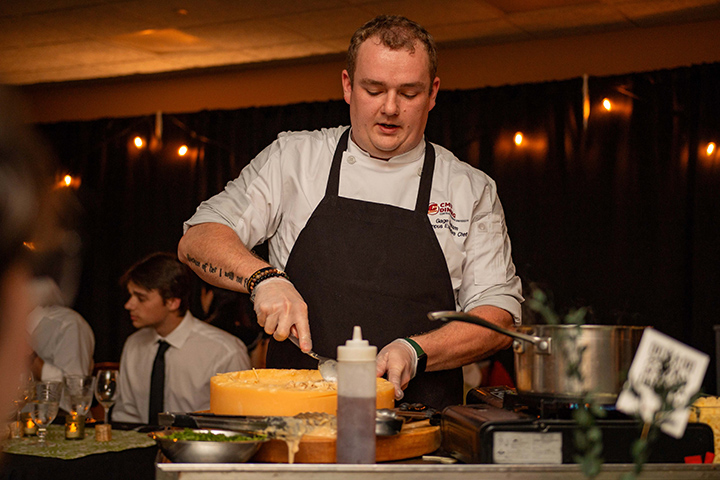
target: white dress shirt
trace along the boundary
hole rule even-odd
[[[31,347],[44,363],[42,368],[40,381],[63,381],[65,375],[91,375],[95,343],[93,330],[87,322],[79,313],[72,309],[61,305],[47,305],[36,307],[31,313],[28,319],[27,328]],[[70,409],[69,401],[65,399],[64,391],[59,407],[66,411]],[[52,303],[47,301],[40,303]]]
[[[162,339],[171,344],[165,355],[164,411],[185,413],[210,409],[210,378],[216,374],[252,368],[246,346],[235,336],[195,318],[188,311],[182,321],[170,334],[163,338],[151,327],[142,328],[128,337],[122,351],[118,384],[118,398],[111,415],[111,421],[147,424],[152,367],[158,348],[157,342]]]
[[[227,184],[224,190],[199,206],[196,212],[185,224],[185,230],[191,226],[209,222],[221,223],[233,228],[245,245],[250,248],[269,239],[269,263],[283,270],[298,235],[325,194],[330,167],[337,142],[346,127],[332,129],[283,133],[245,168],[237,179]],[[520,280],[516,275],[503,211],[494,181],[483,172],[458,159],[447,149],[434,144],[436,159],[428,216],[445,256],[454,289],[458,309],[466,311],[481,305],[492,305],[506,310],[512,314],[516,323],[520,323],[522,294]],[[424,141],[409,152],[386,160],[372,158],[350,140],[341,165],[339,196],[414,209],[418,192],[425,147]]]

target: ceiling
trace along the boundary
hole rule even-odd
[[[343,54],[354,30],[367,20],[381,13],[402,14],[422,24],[433,34],[440,45],[461,44],[492,44],[624,29],[635,29],[716,19],[720,18],[720,0],[320,0],[0,0],[0,79],[6,83],[22,85],[154,74],[199,69],[241,66]]]

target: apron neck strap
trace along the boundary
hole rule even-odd
[[[435,154],[434,147],[426,139],[425,144],[425,155],[417,200],[415,208],[415,212],[426,214],[428,209],[435,163]],[[338,195],[339,187],[340,170],[343,154],[347,149],[350,131],[350,127],[344,131],[339,140],[335,150],[327,184],[325,195],[327,197]]]
[[[337,196],[339,188],[340,165],[341,167],[343,153],[347,148],[350,130],[350,128],[347,128],[338,141],[334,154],[325,194],[326,197]]]
[[[421,177],[415,211],[422,214],[427,215],[429,205],[435,162],[435,150],[431,143],[426,140],[425,143],[425,155]]]

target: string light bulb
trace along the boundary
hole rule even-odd
[[[523,140],[523,136],[522,132],[516,132],[515,136],[514,137],[514,141],[515,145],[519,146],[522,144]]]
[[[709,142],[706,148],[706,150],[707,156],[711,156],[714,152],[716,147],[716,144],[713,142]]]
[[[136,136],[133,141],[135,146],[139,149],[143,147],[144,145],[144,141],[142,137],[138,136]]]
[[[75,189],[79,188],[82,179],[78,176],[74,176],[70,174],[62,174],[55,178],[54,188],[71,188]]]
[[[181,156],[185,156],[188,152],[188,148],[186,145],[182,145],[178,150],[178,155]]]
[[[603,107],[608,111],[608,112],[612,110],[612,105],[611,101],[607,98],[604,98],[602,102]]]

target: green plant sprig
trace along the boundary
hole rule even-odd
[[[584,307],[571,310],[563,318],[558,314],[546,294],[540,289],[533,286],[531,295],[527,302],[529,308],[542,316],[548,325],[573,325],[577,328],[561,329],[558,333],[557,338],[561,354],[567,364],[565,374],[570,382],[575,381],[579,386],[584,384],[584,376],[581,369],[583,356],[587,347],[579,344],[579,340],[582,333],[580,328],[584,323],[589,309]],[[582,401],[573,412],[572,416],[578,427],[574,432],[573,438],[576,449],[582,453],[574,455],[573,460],[578,463],[584,475],[588,478],[593,478],[598,475],[604,462],[603,453],[602,431],[597,424],[597,418],[604,418],[607,414],[601,406],[596,404],[592,392],[583,392]]]

